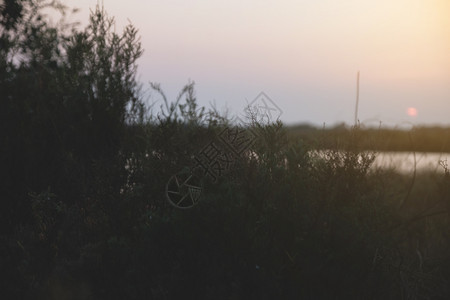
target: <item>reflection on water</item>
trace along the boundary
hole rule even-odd
[[[429,171],[444,172],[444,169],[439,164],[439,160],[446,160],[450,163],[450,153],[442,153],[400,152],[376,152],[376,158],[374,162],[373,167],[388,168],[392,168],[400,172],[413,172],[416,165],[417,171]]]

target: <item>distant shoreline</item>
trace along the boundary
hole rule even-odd
[[[359,128],[355,131],[350,127],[343,125],[339,125],[332,128],[319,128],[307,125],[298,125],[294,126],[286,126],[287,134],[292,138],[302,140],[309,144],[322,149],[331,148],[344,149],[349,142],[356,143],[360,150],[368,150],[388,152],[446,153],[450,153],[450,127],[417,127],[409,130],[395,129],[371,129]]]

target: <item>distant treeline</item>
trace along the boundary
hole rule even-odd
[[[356,131],[352,131],[350,126],[339,125],[329,128],[319,128],[306,124],[301,125],[295,125],[287,127],[289,135],[321,148],[327,149],[335,147],[341,147],[350,139],[357,139],[362,150],[389,151],[406,151],[429,152],[450,152],[450,127],[416,127],[409,130],[378,128],[380,129],[370,128],[360,128]]]

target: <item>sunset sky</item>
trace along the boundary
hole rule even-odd
[[[129,20],[139,29],[145,53],[139,62],[139,78],[152,102],[160,99],[150,92],[148,81],[159,82],[169,98],[174,99],[184,84],[191,80],[196,82],[197,97],[201,105],[207,106],[214,102],[219,109],[227,108],[236,115],[263,90],[283,111],[281,120],[288,124],[298,123],[327,124],[332,125],[339,122],[353,123],[356,93],[356,73],[360,70],[360,92],[359,119],[364,125],[377,126],[380,122],[387,126],[402,126],[406,124],[450,125],[450,0],[316,0],[279,1],[251,0],[209,1],[193,0],[142,0],[114,1],[103,0],[104,6],[108,13],[116,19],[118,32]],[[97,0],[62,1],[71,7],[79,7],[81,12],[70,18],[86,24],[89,10],[97,4]]]

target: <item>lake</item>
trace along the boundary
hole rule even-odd
[[[415,154],[412,152],[376,152],[376,158],[374,162],[373,167],[387,168],[393,168],[398,171],[404,173],[409,173],[414,171],[415,164],[417,171],[433,171],[441,173],[445,173],[443,167],[439,165],[439,160],[446,160],[450,165],[450,153],[426,153],[416,152]]]

